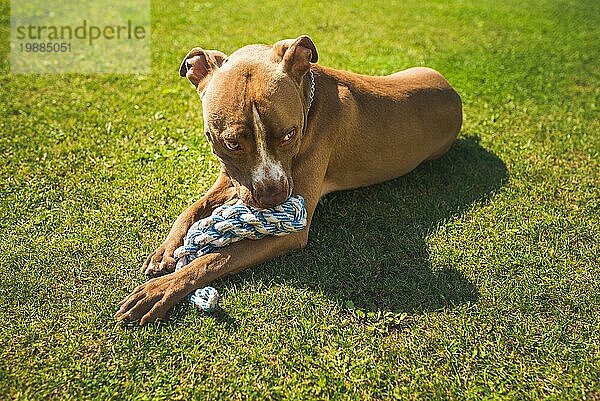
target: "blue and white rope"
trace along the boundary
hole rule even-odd
[[[245,204],[240,200],[227,203],[215,209],[211,215],[193,224],[189,229],[183,245],[176,250],[174,254],[176,261],[176,271],[182,268],[198,257],[246,238],[251,239],[259,239],[269,235],[274,236],[283,236],[303,230],[307,223],[307,218],[304,200],[300,195],[292,195],[281,205],[268,209],[260,209]],[[214,310],[219,300],[219,295],[216,289],[212,287],[205,287],[196,290],[186,298],[201,309],[207,312]]]

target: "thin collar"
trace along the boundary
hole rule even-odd
[[[309,71],[311,83],[310,91],[308,101],[308,106],[305,113],[304,118],[304,126],[302,132],[304,133],[306,130],[308,123],[308,118],[311,107],[313,102],[315,91],[315,84],[314,75],[312,69],[309,69]]]
[[[311,82],[311,87],[310,91],[309,98],[307,113],[309,112],[312,105],[313,100],[315,92],[315,84],[314,75],[312,69],[309,69],[310,76]]]

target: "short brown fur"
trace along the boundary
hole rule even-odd
[[[173,273],[175,249],[181,245],[189,227],[197,220],[209,215],[215,207],[235,197],[261,207],[260,198],[275,202],[285,198],[255,193],[262,191],[288,191],[305,197],[309,224],[319,199],[326,193],[374,184],[404,175],[424,161],[440,157],[450,148],[463,123],[460,97],[441,74],[429,68],[413,68],[383,77],[372,77],[333,69],[314,64],[317,58],[316,49],[309,37],[303,36],[293,40],[280,41],[273,46],[258,45],[246,46],[227,58],[222,52],[192,49],[181,65],[180,74],[189,78],[202,98],[206,130],[212,147],[222,164],[220,175],[211,189],[178,217],[165,241],[144,263],[143,270],[152,279],[138,287],[121,302],[116,317],[120,319],[139,320],[141,324],[163,318],[169,309],[192,291],[228,274],[234,273],[306,245],[309,229],[284,237],[269,237],[256,241],[244,240],[197,259],[183,269]],[[271,155],[274,165],[281,166],[281,176],[265,179],[262,188],[249,171],[258,171],[261,161],[259,148]],[[253,129],[253,107],[258,114],[265,129],[265,145],[261,148],[258,135]],[[314,74],[315,90],[312,106],[308,109],[311,86],[310,71]],[[291,126],[297,129],[289,142],[282,141]],[[232,151],[225,147],[233,140],[242,150]]]

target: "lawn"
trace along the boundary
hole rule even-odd
[[[597,1],[397,1],[295,2],[152,2],[152,73],[148,75],[11,75],[8,57],[9,1],[0,0],[0,18],[0,230],[0,399],[281,399],[585,399],[600,400],[600,190],[600,6]],[[318,207],[307,248],[214,283],[223,295],[220,311],[209,317],[184,304],[177,306],[166,321],[141,328],[115,322],[116,303],[145,280],[139,269],[145,257],[161,242],[178,214],[209,187],[219,168],[203,135],[200,103],[189,83],[176,74],[181,58],[194,46],[231,52],[248,43],[269,43],[307,33],[315,41],[322,65],[369,74],[385,74],[422,64],[441,71],[463,97],[465,122],[458,141],[445,157],[423,165],[405,177],[377,186],[326,196]]]

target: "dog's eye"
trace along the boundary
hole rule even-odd
[[[241,150],[241,148],[238,142],[234,140],[224,140],[224,144],[227,149],[231,151],[236,151]]]
[[[293,129],[289,130],[286,134],[282,139],[282,144],[286,144],[287,143],[294,137],[296,133],[296,129],[294,127]]]

